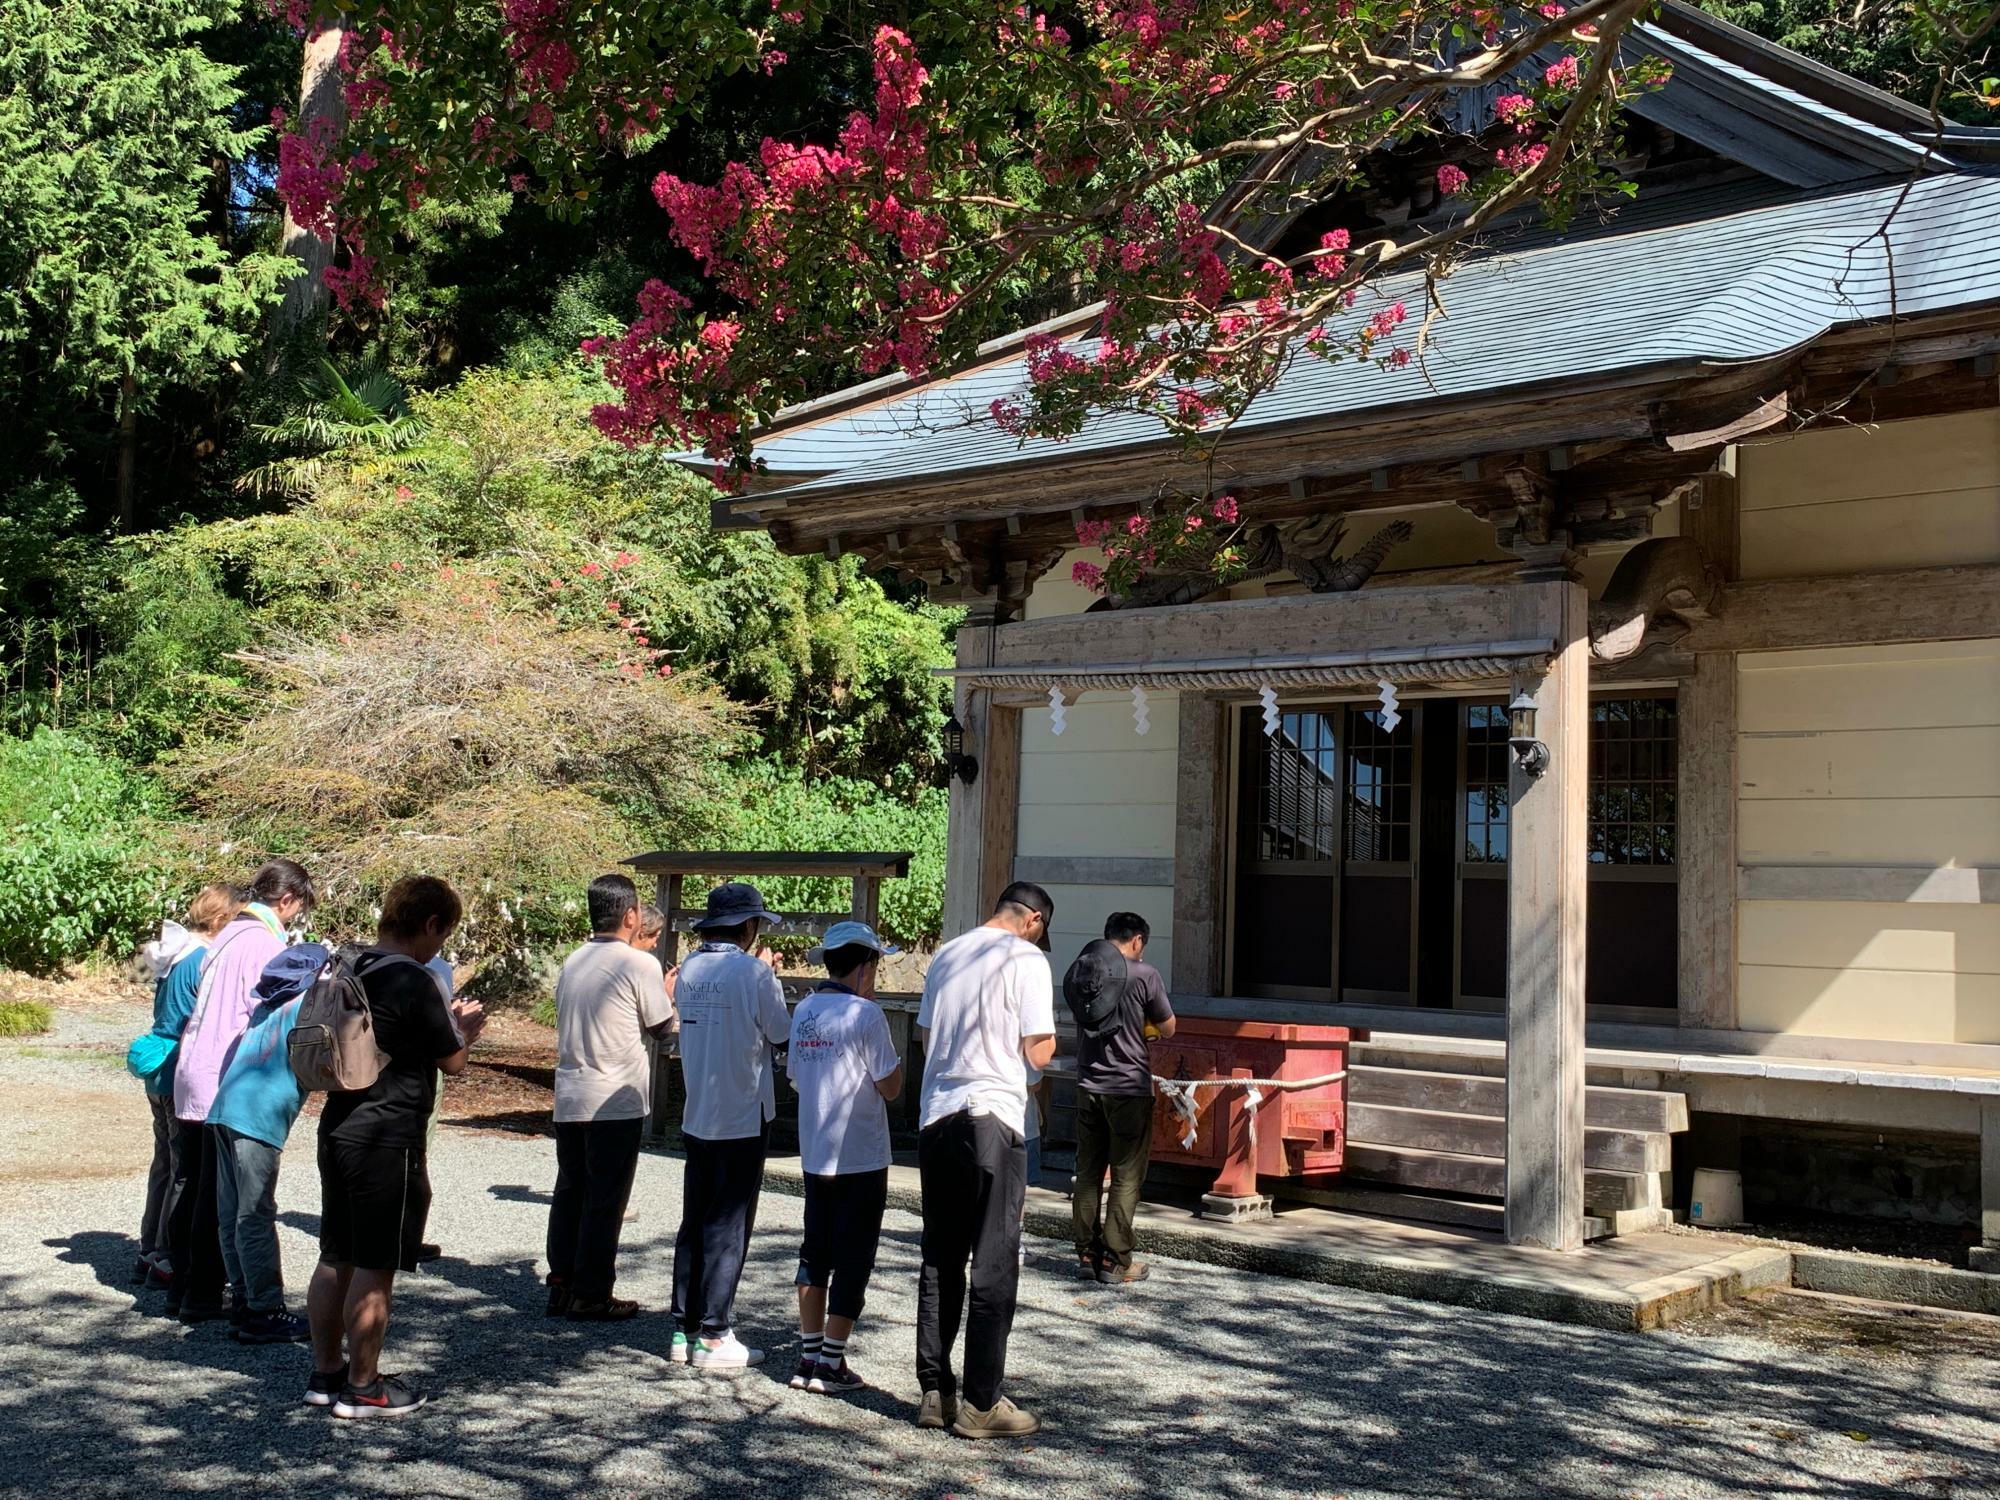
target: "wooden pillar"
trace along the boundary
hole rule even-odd
[[[1733,1029],[1737,1026],[1738,744],[1738,672],[1735,652],[1698,654],[1694,676],[1684,680],[1679,702],[1679,776],[1677,828],[1678,928],[1678,1013],[1682,1028]],[[1740,555],[1737,480],[1732,471],[1704,475],[1688,496],[1685,528],[1726,583],[1737,579]]]
[[[1223,940],[1227,865],[1226,830],[1229,709],[1220,698],[1183,691],[1178,704],[1178,760],[1173,884],[1171,989],[1178,995],[1213,996],[1223,994],[1225,969]]]
[[[852,883],[851,919],[863,923],[873,929],[879,921],[880,899],[880,878],[872,877],[857,877]]]
[[[999,893],[1010,883],[1016,849],[1021,747],[1021,709],[993,703],[987,691],[959,685],[956,712],[964,731],[965,753],[978,760],[978,777],[970,787],[954,777],[950,787],[944,933],[947,939],[986,920]],[[960,666],[986,665],[990,657],[993,626],[968,622],[958,633],[957,660]]]
[[[1537,702],[1536,733],[1548,750],[1547,771],[1537,779],[1515,766],[1510,773],[1505,1218],[1508,1242],[1564,1250],[1581,1248],[1584,1228],[1585,940],[1587,853],[1588,694],[1587,595],[1581,583],[1553,581],[1521,584],[1516,605],[1519,638],[1550,638],[1558,647],[1545,675],[1517,674],[1509,693],[1530,692]]]
[[[1987,1269],[2000,1270],[2000,1099],[1985,1097],[1981,1106],[1981,1177],[1982,1187],[1981,1240],[1988,1253],[1984,1258],[1993,1263]]]
[[[1684,679],[1679,704],[1679,786],[1677,832],[1678,920],[1678,1008],[1681,1027],[1732,1030],[1737,1024],[1738,734],[1737,727],[1738,673],[1735,652],[1698,654],[1694,676]]]

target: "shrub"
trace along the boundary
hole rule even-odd
[[[162,799],[146,779],[74,733],[44,728],[27,739],[0,740],[0,809],[5,809],[5,846],[0,848],[0,965],[47,975],[98,951],[128,953],[155,924],[175,884],[169,857],[155,821]]]
[[[53,1026],[53,1009],[48,1005],[33,1001],[0,1001],[0,1037],[22,1037],[44,1034]]]
[[[313,871],[322,896],[317,922],[336,938],[369,934],[380,892],[401,875],[422,871],[450,880],[468,905],[451,950],[480,966],[479,986],[486,994],[531,982],[545,952],[580,936],[580,896],[591,877],[654,842],[691,839],[706,832],[735,730],[729,707],[697,680],[646,670],[652,658],[617,633],[566,628],[538,613],[507,611],[471,575],[447,581],[457,597],[413,599],[378,629],[326,639],[283,636],[253,659],[269,686],[265,708],[229,738],[177,756],[171,776],[218,837],[299,858]]]

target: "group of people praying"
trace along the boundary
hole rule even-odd
[[[396,1277],[443,1252],[423,1238],[432,1194],[427,1162],[440,1105],[440,1076],[461,1072],[487,1021],[441,956],[463,914],[459,896],[437,877],[407,876],[384,893],[374,942],[338,952],[287,937],[315,903],[310,875],[293,861],[271,860],[243,887],[211,885],[147,952],[156,976],[154,1023],[127,1058],[152,1104],[155,1147],[133,1280],[166,1291],[165,1311],[186,1324],[225,1320],[242,1343],[310,1342],[313,1357],[302,1400],[346,1419],[409,1415],[428,1400],[413,1382],[380,1368]],[[616,1292],[618,1242],[631,1198],[660,1047],[678,1051],[684,1084],[682,1217],[675,1241],[665,1359],[705,1370],[744,1370],[766,1359],[736,1334],[734,1306],[752,1242],[782,1067],[796,1092],[805,1206],[795,1285],[799,1339],[792,1388],[833,1395],[865,1388],[847,1353],[875,1269],[893,1158],[888,1106],[904,1089],[904,1069],[876,991],[882,961],[898,951],[863,921],[834,922],[805,958],[825,976],[789,1008],[766,936],[781,921],[754,886],[732,881],[709,892],[690,955],[669,968],[658,953],[667,917],[613,873],[587,888],[590,937],[565,960],[556,984],[555,1167],[546,1238],[547,1317],[622,1322],[642,1309]],[[923,1222],[917,1309],[918,1426],[978,1439],[1028,1436],[1040,1423],[1001,1393],[1021,1267],[1026,1186],[1039,1174],[1039,1139],[1057,1037],[1048,939],[1055,905],[1042,887],[1020,881],[1004,890],[987,922],[941,945],[927,970],[915,1031],[923,1053],[917,1156]],[[1151,931],[1136,913],[1115,913],[1063,980],[1078,1026],[1074,1241],[1082,1275],[1118,1287],[1145,1278],[1132,1230],[1154,1124],[1148,1038],[1173,1034],[1165,984],[1143,956]],[[287,1052],[302,1002],[338,965],[361,988],[383,1063],[368,1087],[327,1091],[319,1118],[320,1246],[302,1317],[286,1308],[276,1226],[277,1165],[308,1094]]]

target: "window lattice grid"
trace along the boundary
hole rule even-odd
[[[1474,704],[1466,707],[1464,807],[1465,839],[1463,858],[1468,863],[1504,863],[1508,855],[1509,773],[1508,719],[1504,706]]]
[[[1345,856],[1353,862],[1396,862],[1410,859],[1415,759],[1413,716],[1403,716],[1393,731],[1384,728],[1382,711],[1354,709],[1347,715],[1348,746],[1346,780]]]
[[[1325,862],[1337,857],[1339,828],[1339,759],[1335,715],[1328,713],[1292,711],[1281,713],[1276,735],[1262,736],[1259,753],[1264,761],[1260,785],[1258,855],[1262,860],[1278,862]]]
[[[1592,701],[1590,732],[1589,808],[1590,860],[1595,863],[1614,865],[1670,865],[1676,863],[1677,789],[1677,702],[1667,697],[1598,698]]]

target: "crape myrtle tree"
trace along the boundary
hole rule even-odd
[[[1660,76],[1621,61],[1619,45],[1647,0],[1569,0],[1505,8],[1475,0],[1075,0],[1046,12],[1000,0],[950,0],[872,34],[874,91],[827,140],[770,140],[705,183],[663,172],[652,186],[669,234],[709,283],[702,309],[662,281],[648,283],[625,333],[587,343],[621,397],[596,414],[608,434],[705,450],[725,485],[754,470],[753,433],[780,408],[858,375],[929,375],[962,363],[992,327],[994,306],[1026,286],[1068,281],[1094,311],[1085,326],[1026,340],[1027,388],[990,417],[1021,437],[1072,435],[1098,409],[1148,411],[1194,444],[1209,444],[1298,358],[1367,359],[1392,370],[1421,364],[1425,331],[1447,306],[1436,290],[1471,235],[1528,212],[1557,218],[1618,188],[1620,102]],[[344,261],[327,275],[347,302],[384,296],[399,230],[426,199],[506,186],[562,212],[588,200],[606,153],[637,149],[700,106],[706,84],[751,69],[784,90],[788,52],[812,46],[826,15],[818,0],[341,0],[345,125],[293,136],[279,186],[294,216],[342,242]],[[1436,167],[1437,187],[1459,211],[1359,237],[1336,227],[1303,245],[1258,231],[1357,182],[1370,155],[1468,119],[1477,118]],[[1234,512],[1226,497],[1188,497],[1170,519],[1175,546],[1216,549]],[[1127,577],[1155,561],[1163,530],[1156,510],[1152,536],[1114,544],[1111,570]],[[1423,271],[1418,307],[1376,292],[1385,272]]]

